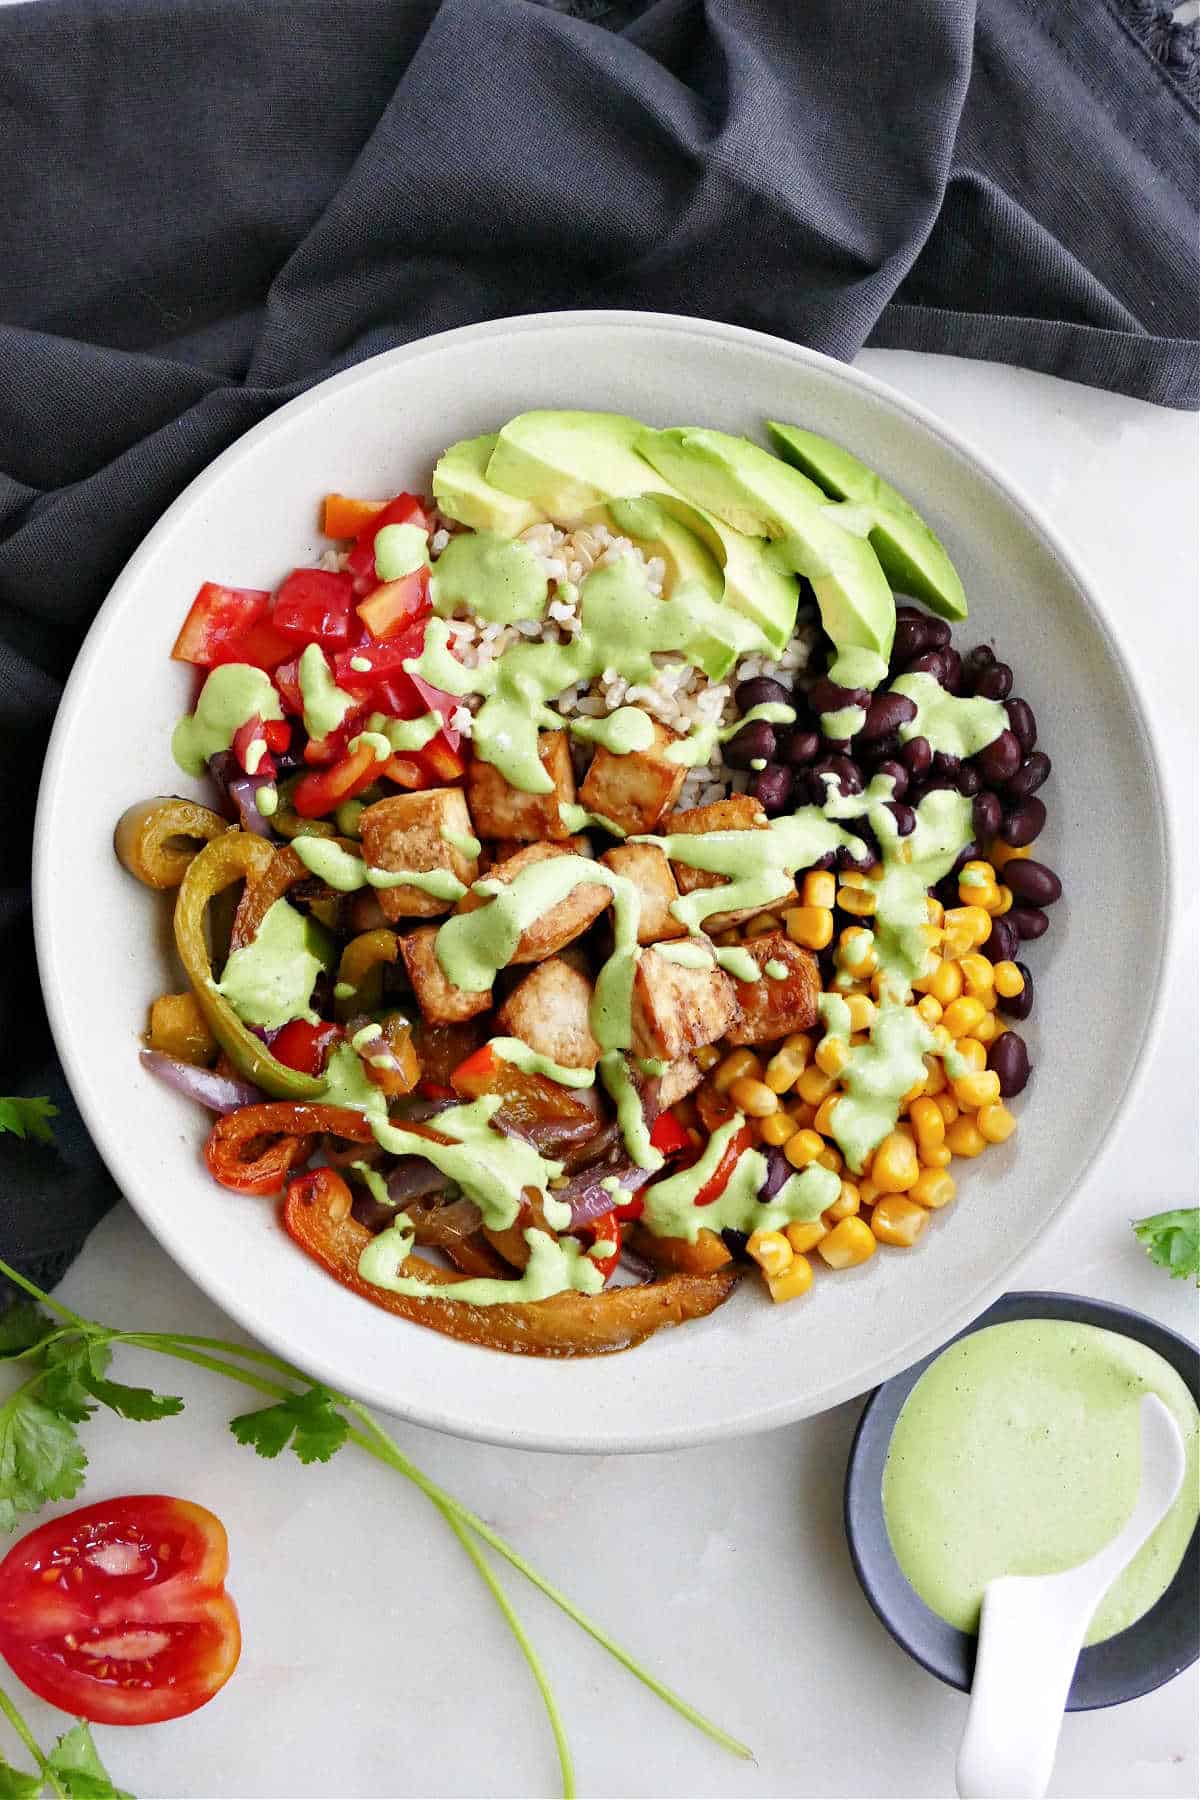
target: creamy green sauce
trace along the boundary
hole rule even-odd
[[[567,722],[568,728],[574,736],[593,742],[616,756],[647,751],[655,741],[655,726],[649,715],[640,708],[623,705],[605,717],[595,718],[581,716],[570,718]]]
[[[900,727],[899,734],[903,743],[918,735],[926,738],[932,749],[963,758],[975,755],[998,737],[1009,725],[1003,704],[986,698],[953,696],[933,676],[925,672],[915,672],[898,676],[891,686],[891,691],[905,696],[917,706],[916,717]]]
[[[865,709],[854,705],[849,705],[820,715],[820,722],[822,733],[827,739],[839,741],[849,739],[855,736],[865,723],[866,713]]]
[[[704,941],[686,941],[681,943],[663,943],[653,946],[657,955],[667,961],[677,965],[694,969],[713,968],[715,959],[715,948]]]
[[[828,670],[828,678],[836,685],[847,688],[865,689],[871,691],[878,687],[887,675],[888,665],[886,660],[870,649],[854,646],[849,646],[838,649],[835,660]]]
[[[388,748],[386,754],[393,752],[408,753],[419,751],[435,737],[443,724],[437,713],[431,711],[415,719],[397,720],[380,713],[372,713],[367,720],[367,731],[384,739]]]
[[[763,702],[749,709],[744,715],[724,727],[712,722],[703,722],[694,726],[686,736],[669,746],[664,753],[665,760],[691,767],[704,765],[709,761],[715,748],[730,741],[745,725],[762,720],[772,724],[788,724],[794,722],[796,714],[792,707],[782,702]]]
[[[741,946],[720,947],[716,952],[716,962],[725,971],[739,981],[750,983],[756,982],[762,978],[762,971],[749,950]]]
[[[444,618],[465,609],[486,622],[505,624],[542,619],[547,603],[549,582],[540,558],[522,541],[483,530],[453,536],[434,565],[431,587],[434,610]]]
[[[337,687],[322,649],[315,643],[307,646],[299,659],[298,680],[303,706],[303,723],[311,739],[321,739],[339,727],[346,715],[358,704],[351,695]]]
[[[361,1160],[354,1162],[351,1166],[359,1175],[371,1196],[379,1205],[392,1205],[385,1178],[367,1163]],[[411,1225],[411,1221],[405,1221]]]
[[[550,1057],[533,1050],[518,1038],[499,1037],[491,1040],[489,1047],[494,1055],[524,1072],[541,1075],[561,1086],[580,1089],[594,1086],[595,1074],[592,1068],[563,1065]]]
[[[384,526],[376,535],[374,541],[375,566],[381,582],[388,582],[399,579],[428,566],[428,539],[425,531],[410,522]]]
[[[255,796],[255,803],[260,814],[264,818],[268,819],[276,813],[278,806],[278,794],[277,789],[273,783],[268,783],[259,788]]]
[[[214,669],[207,677],[197,702],[195,712],[180,719],[172,735],[172,753],[178,765],[188,774],[198,776],[204,773],[209,758],[230,749],[237,731],[257,714],[263,721],[283,718],[278,696],[268,675],[248,665],[228,664]]]
[[[767,961],[762,971],[769,980],[778,981],[786,979],[789,973],[788,964],[777,958],[772,958]]]
[[[877,1010],[868,1042],[849,1049],[849,1056],[839,1078],[846,1089],[832,1110],[830,1129],[852,1172],[860,1172],[872,1151],[894,1127],[903,1095],[925,1075],[924,1054],[933,1048],[933,1033],[915,1009],[898,1003],[882,1003]],[[849,1045],[850,1017],[846,1002],[837,995],[824,994],[818,1002],[827,1038]]]
[[[757,1199],[767,1174],[766,1157],[751,1148],[742,1152],[723,1192],[709,1204],[696,1206],[696,1197],[717,1172],[728,1146],[745,1124],[740,1113],[714,1132],[698,1161],[688,1168],[643,1190],[646,1207],[641,1222],[657,1236],[683,1238],[694,1244],[702,1227],[719,1233],[728,1227],[749,1234],[756,1230],[777,1230],[789,1222],[814,1220],[837,1199],[841,1186],[838,1176],[817,1163],[791,1176],[769,1203]]]
[[[467,1105],[451,1107],[438,1114],[431,1128],[454,1142],[442,1145],[377,1116],[369,1116],[375,1140],[394,1156],[413,1154],[426,1158],[478,1205],[486,1225],[504,1230],[514,1222],[520,1209],[522,1188],[531,1187],[545,1192],[551,1179],[562,1171],[561,1163],[542,1157],[532,1145],[517,1137],[499,1134],[489,1123],[503,1102],[500,1095],[487,1095]]]
[[[886,1526],[900,1567],[921,1598],[941,1617],[963,1631],[976,1632],[984,1589],[997,1576],[1059,1573],[1091,1557],[1118,1534],[1133,1510],[1140,1479],[1140,1401],[1145,1394],[1156,1394],[1174,1415],[1185,1441],[1186,1476],[1173,1508],[1105,1596],[1092,1620],[1085,1643],[1096,1644],[1123,1630],[1144,1614],[1165,1591],[1181,1562],[1197,1520],[1200,1416],[1185,1383],[1163,1358],[1131,1338],[1089,1325],[1048,1319],[1001,1324],[969,1335],[943,1352],[915,1385],[894,1428],[882,1485]]]
[[[379,890],[410,886],[441,900],[456,902],[469,890],[448,868],[423,871],[389,871],[371,867],[331,839],[302,837],[294,839],[292,846],[299,858],[312,873],[338,892],[353,892],[368,886]]]
[[[354,752],[364,746],[371,748],[376,761],[386,762],[392,754],[392,747],[387,736],[382,733],[367,729],[357,734],[354,738],[350,739],[347,747],[350,752]]]
[[[598,828],[617,838],[624,839],[627,834],[619,824],[602,814],[589,811],[582,806],[572,802],[560,802],[559,807],[560,820],[565,829],[572,834],[583,832],[592,827]]]
[[[474,1278],[443,1285],[430,1284],[419,1278],[399,1275],[398,1269],[412,1249],[412,1235],[397,1220],[363,1249],[358,1266],[360,1276],[373,1285],[404,1296],[431,1298],[476,1306],[542,1301],[567,1290],[596,1295],[604,1287],[604,1276],[576,1239],[568,1238],[558,1240],[532,1227],[523,1233],[531,1255],[521,1276],[508,1279]]]
[[[268,909],[253,940],[230,954],[219,983],[213,984],[245,1023],[275,1030],[297,1018],[317,1024],[318,1016],[309,1005],[316,976],[332,962],[332,947],[323,929],[280,898]]]
[[[599,1071],[602,1082],[617,1111],[618,1124],[627,1153],[636,1166],[643,1169],[656,1170],[663,1166],[664,1155],[652,1145],[644,1114],[640,1092],[634,1082],[625,1057],[620,1050],[610,1050],[601,1057]]]
[[[836,825],[815,807],[806,807],[791,815],[771,820],[766,828],[664,836],[646,835],[631,840],[657,845],[669,859],[697,869],[727,876],[727,884],[682,895],[670,904],[672,915],[692,933],[698,933],[710,915],[745,908],[762,908],[792,892],[794,874],[845,843],[861,854],[862,842]]]
[[[468,832],[457,832],[444,826],[440,830],[441,840],[467,859],[472,860],[478,858],[482,850],[482,844],[479,838]]]

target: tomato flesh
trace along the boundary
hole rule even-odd
[[[140,1495],[96,1503],[43,1525],[17,1543],[0,1564],[0,1651],[23,1682],[41,1698],[63,1710],[103,1724],[145,1724],[182,1716],[209,1701],[234,1671],[242,1647],[237,1612],[223,1585],[228,1565],[227,1538],[220,1520],[200,1505],[163,1495]]]

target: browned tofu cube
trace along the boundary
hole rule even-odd
[[[539,761],[554,785],[549,793],[529,793],[511,786],[497,768],[477,757],[471,758],[466,777],[467,798],[477,834],[485,838],[508,838],[522,843],[567,839],[570,834],[560,817],[560,804],[569,804],[575,801],[576,789],[567,730],[542,731],[538,737]]]
[[[684,1057],[671,1062],[660,1079],[659,1104],[661,1110],[666,1110],[691,1093],[698,1087],[703,1079],[702,1071],[692,1058]]]
[[[712,832],[767,829],[767,818],[759,802],[746,795],[731,795],[726,799],[671,815],[663,827],[663,834],[703,835]],[[708,915],[703,922],[703,929],[712,934],[720,933],[760,913],[784,905],[795,896],[795,885],[791,883],[783,894],[762,905],[739,908]],[[676,859],[671,865],[681,895],[729,884],[726,877],[692,867]]]
[[[594,989],[588,977],[562,959],[553,956],[533,969],[509,996],[496,1018],[497,1034],[518,1038],[534,1051],[568,1067],[594,1067],[602,1054],[590,1028],[590,1008]]]
[[[465,855],[446,838],[472,835],[471,820],[462,791],[456,787],[399,794],[369,805],[361,814],[360,827],[364,858],[370,867],[393,871],[427,872],[449,869],[459,881],[469,885],[478,875],[478,861]],[[413,885],[378,889],[379,906],[388,920],[434,917],[449,912],[452,904]]]
[[[610,849],[600,860],[614,872],[632,881],[638,889],[640,901],[638,943],[644,945],[686,935],[686,928],[670,913],[671,904],[680,896],[677,883],[664,853],[656,845],[631,843]]]
[[[727,1034],[731,1044],[740,1045],[764,1043],[811,1028],[816,1022],[821,981],[816,957],[793,943],[784,931],[771,932],[747,942],[745,947],[763,973],[757,982],[734,981],[739,1011]],[[764,973],[769,963],[783,965],[787,973],[777,978]]]
[[[605,884],[582,880],[523,930],[511,962],[515,964],[543,961],[580,936],[611,903],[611,891]],[[505,862],[492,867],[487,879],[508,885],[524,870],[544,860],[569,854],[564,847],[550,843],[528,845]],[[490,896],[476,894],[473,890],[459,902],[456,911],[460,913],[471,912],[488,903]]]
[[[640,1057],[673,1061],[720,1038],[737,1013],[733,981],[717,967],[695,968],[675,963],[651,947],[641,951],[633,985],[633,1053]]]
[[[489,868],[510,859],[526,847],[525,842],[515,838],[502,838],[494,841],[485,847]],[[593,850],[590,838],[585,834],[574,834],[561,840],[555,840],[563,850],[576,855],[593,857]]]
[[[687,773],[685,765],[668,759],[663,753],[678,740],[678,735],[654,720],[654,741],[648,750],[619,755],[598,747],[580,790],[580,801],[588,810],[611,820],[628,835],[650,832],[677,799]]]
[[[438,927],[428,925],[410,933],[400,940],[400,949],[406,969],[424,1019],[430,1024],[443,1025],[462,1023],[489,1009],[492,1002],[491,989],[471,993],[456,987],[447,979],[437,959],[435,945]]]

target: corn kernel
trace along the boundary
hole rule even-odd
[[[976,998],[965,996],[955,1000],[945,1009],[942,1024],[954,1039],[965,1038],[974,1028],[982,1018],[986,1010]],[[961,963],[957,966],[961,969]]]
[[[966,1065],[966,1072],[971,1073],[982,1072],[986,1067],[987,1050],[976,1037],[961,1037],[955,1041],[953,1049]]]
[[[911,1187],[919,1177],[920,1169],[915,1146],[909,1138],[897,1131],[891,1131],[875,1150],[870,1167],[870,1178],[882,1194],[902,1193]]]
[[[959,1116],[960,1109],[953,1095],[948,1089],[939,1093],[933,1097],[941,1113],[946,1126],[951,1125]]]
[[[793,1259],[793,1248],[781,1231],[758,1230],[751,1234],[746,1246],[746,1252],[769,1276],[782,1274],[790,1265]]]
[[[814,1248],[828,1232],[828,1228],[821,1218],[811,1221],[789,1223],[785,1228],[785,1234],[795,1254],[802,1255]]]
[[[959,872],[958,877],[960,885],[982,887],[994,884],[996,875],[995,868],[991,862],[984,860],[973,860],[966,863]]]
[[[928,895],[925,902],[927,919],[928,923],[936,927],[941,927],[944,920],[944,907],[934,896]]]
[[[877,1008],[866,995],[854,994],[846,1000],[851,1032],[868,1031],[874,1022]]]
[[[728,1089],[729,1097],[741,1112],[752,1118],[765,1118],[779,1109],[779,1098],[765,1082],[752,1076],[742,1076],[732,1081]]]
[[[1000,1083],[998,1073],[985,1069],[960,1078],[952,1084],[955,1097],[963,1111],[974,1111],[983,1106],[997,1103],[1000,1098]]]
[[[815,1065],[824,1073],[832,1077],[839,1075],[846,1065],[850,1054],[848,1045],[838,1037],[826,1036],[818,1043],[814,1056]]]
[[[842,1096],[838,1091],[832,1091],[817,1107],[812,1120],[812,1129],[827,1139],[833,1135],[833,1116],[838,1103]]]
[[[878,967],[878,960],[875,952],[873,934],[863,926],[850,926],[840,932],[836,959],[839,967],[851,972],[857,979],[866,979],[875,973]]]
[[[941,1019],[943,1015],[943,1007],[940,1001],[931,993],[925,993],[917,1004],[916,1010],[920,1017],[930,1026],[936,1025]]]
[[[828,1144],[817,1159],[817,1164],[833,1173],[841,1175],[844,1165],[843,1159],[840,1152],[835,1146]]]
[[[810,1128],[803,1128],[792,1133],[783,1146],[786,1159],[794,1168],[803,1169],[816,1161],[824,1149],[824,1142],[817,1132]]]
[[[922,1161],[928,1162],[927,1152],[941,1148],[944,1141],[945,1123],[940,1110],[933,1098],[922,1097],[914,1101],[910,1109],[910,1116],[915,1134],[918,1151]]]
[[[967,1114],[963,1114],[947,1127],[946,1144],[953,1156],[958,1156],[970,1158],[977,1156],[986,1148],[987,1141],[980,1131],[973,1117]]]
[[[976,948],[986,942],[991,933],[992,926],[991,917],[982,906],[968,904],[947,912],[945,922],[947,931],[957,933],[961,932],[970,940],[969,947]]]
[[[994,869],[998,872],[1010,861],[1030,858],[1032,854],[1032,844],[1020,847],[1012,847],[996,837],[989,848],[989,859]]]
[[[880,1191],[872,1180],[867,1177],[859,1176],[856,1181],[862,1206],[873,1206],[881,1197]]]
[[[841,1220],[817,1246],[818,1253],[830,1268],[841,1269],[856,1266],[866,1261],[875,1253],[876,1241],[869,1227],[861,1218],[850,1216]]]
[[[785,914],[785,926],[790,939],[802,947],[815,951],[822,950],[830,944],[833,934],[833,913],[831,908],[812,906],[789,908]]]
[[[761,1121],[761,1135],[762,1141],[773,1147],[781,1147],[796,1130],[795,1122],[784,1110],[778,1110]]]
[[[994,1011],[989,1011],[972,1033],[972,1037],[987,1047],[1001,1034],[1003,1029]]]
[[[942,1062],[938,1057],[931,1055],[925,1055],[924,1060],[927,1072],[925,1086],[926,1095],[932,1097],[945,1091],[947,1084],[947,1080]]]
[[[797,1052],[790,1052],[786,1048],[777,1052],[768,1062],[764,1075],[765,1084],[776,1094],[784,1094],[792,1087],[805,1067],[807,1059]]]
[[[708,1073],[720,1060],[720,1053],[713,1045],[705,1045],[696,1049],[692,1054],[696,1063],[703,1073]]]
[[[813,1051],[815,1040],[811,1033],[799,1032],[790,1035],[784,1039],[781,1049],[786,1052],[800,1057],[805,1064],[810,1059]]]
[[[877,898],[873,892],[848,887],[844,885],[838,890],[837,903],[841,910],[855,917],[870,917],[876,912]]]
[[[962,974],[956,962],[942,960],[924,980],[926,991],[945,1009],[955,1002],[962,994],[964,984]]]
[[[797,1081],[795,1090],[800,1099],[817,1107],[833,1089],[834,1079],[813,1064],[803,1071]]]
[[[1018,965],[1014,962],[1005,960],[996,963],[992,970],[992,978],[997,992],[1005,998],[1015,997],[1024,991],[1025,979]]]
[[[967,995],[978,997],[981,993],[991,989],[994,984],[993,964],[978,952],[969,952],[959,960],[959,966],[963,976]]]
[[[1015,1116],[1000,1101],[981,1105],[976,1117],[976,1124],[981,1135],[990,1143],[1002,1143],[1015,1131],[1017,1122]]]
[[[812,1287],[813,1274],[811,1265],[805,1255],[796,1255],[784,1273],[767,1276],[767,1286],[774,1303],[783,1303],[801,1297]]]
[[[994,916],[999,917],[1010,911],[1014,903],[1014,896],[1010,887],[1004,884],[1000,884],[997,889],[998,901],[994,909]]]
[[[923,1169],[943,1169],[949,1166],[952,1159],[951,1151],[942,1145],[919,1155]]]
[[[872,1233],[879,1241],[898,1247],[911,1247],[926,1228],[929,1214],[918,1202],[899,1195],[890,1195],[883,1198],[874,1209],[870,1221]]]
[[[830,1228],[845,1218],[858,1214],[861,1203],[861,1195],[858,1185],[850,1181],[843,1179],[840,1186],[838,1198],[821,1216]]]
[[[841,886],[845,888],[865,891],[869,884],[867,873],[859,870],[848,870],[841,875]]]
[[[814,1128],[817,1108],[810,1103],[799,1100],[788,1106],[788,1116],[793,1120],[793,1130]]]
[[[900,1108],[901,1112],[906,1111],[916,1099],[920,1098],[925,1093],[928,1077],[926,1073],[901,1097]]]
[[[744,928],[745,936],[748,940],[780,930],[782,926],[781,920],[773,914],[765,913],[746,923]]]
[[[909,1193],[909,1198],[932,1210],[938,1210],[954,1199],[956,1194],[956,1185],[952,1178],[940,1169],[932,1168],[924,1171]]]
[[[801,888],[801,901],[804,906],[812,908],[832,909],[835,903],[837,883],[833,872],[826,870],[813,870],[805,875]]]
[[[724,1057],[711,1077],[717,1091],[724,1093],[731,1089],[734,1082],[744,1077],[760,1078],[762,1073],[762,1066],[758,1057],[750,1049],[742,1047],[732,1051]]]

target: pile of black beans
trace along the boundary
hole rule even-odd
[[[915,805],[932,790],[950,788],[972,799],[974,836],[934,894],[948,908],[961,905],[956,874],[966,862],[983,857],[995,837],[1012,848],[1026,848],[1042,833],[1047,811],[1038,791],[1051,773],[1050,756],[1037,748],[1037,725],[1030,703],[1012,694],[1013,670],[982,643],[963,656],[952,646],[950,625],[908,604],[900,604],[888,678],[916,671],[929,673],[951,694],[981,696],[1004,704],[1010,725],[977,756],[965,760],[934,751],[923,737],[900,743],[899,730],[917,711],[903,695],[843,688],[824,677],[796,690],[766,675],[741,682],[734,695],[740,714],[767,702],[787,703],[798,714],[793,725],[778,727],[761,720],[748,723],[724,747],[728,767],[749,772],[748,790],[770,817],[827,799],[827,776],[833,776],[843,797],[861,793],[876,773],[892,777],[894,798],[888,803],[902,837],[915,829]],[[983,953],[993,962],[1016,961],[1026,983],[1021,995],[999,1001],[1000,1012],[1023,1021],[1033,1009],[1033,976],[1018,956],[1021,943],[1040,938],[1050,925],[1047,910],[1061,897],[1062,885],[1054,871],[1031,857],[1007,862],[998,877],[1014,894],[1010,912],[995,919]],[[1024,1039],[1010,1029],[990,1046],[988,1064],[1000,1077],[1002,1095],[1009,1098],[1024,1089],[1031,1069]],[[822,735],[819,715],[852,707],[865,709],[864,724],[851,740],[831,741]],[[869,861],[857,865],[844,849],[836,858],[838,867],[871,866],[879,850],[866,820],[845,822],[868,844]]]

